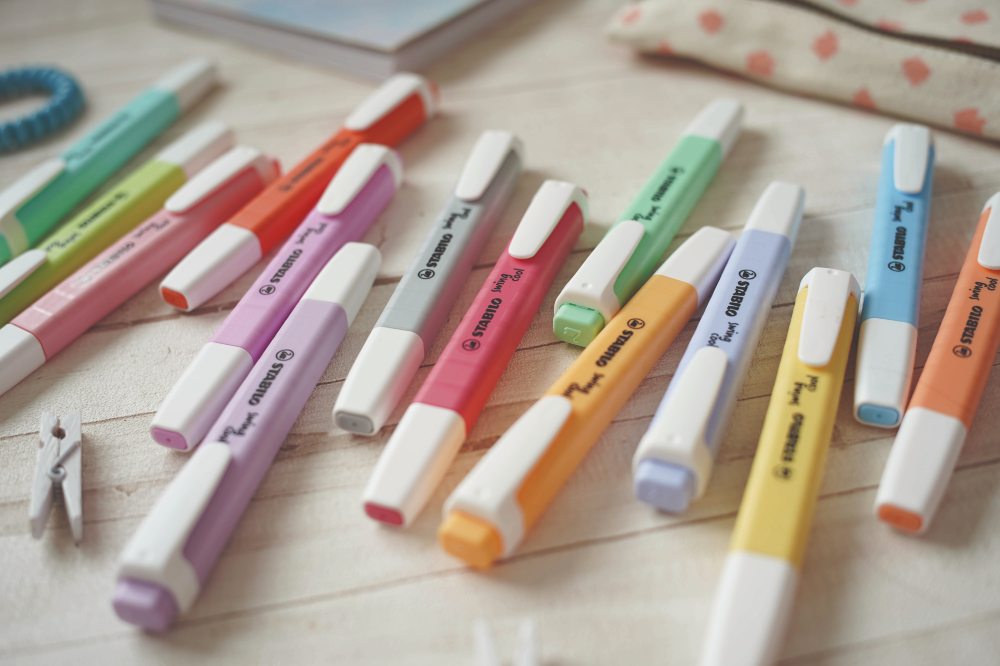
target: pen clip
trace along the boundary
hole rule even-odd
[[[977,259],[979,265],[989,270],[1000,270],[1000,193],[996,193],[988,200],[984,208],[984,212],[989,211],[980,243]]]
[[[344,212],[369,183],[382,166],[386,166],[391,173],[395,187],[399,187],[402,180],[402,165],[398,154],[390,148],[377,144],[361,144],[351,153],[330,181],[314,210],[326,216],[335,216]]]
[[[454,193],[457,198],[469,202],[475,202],[483,196],[494,180],[511,154],[517,157],[519,162],[523,162],[523,142],[513,133],[496,130],[488,130],[481,134],[464,166]]]
[[[446,502],[445,512],[460,511],[489,520],[501,535],[505,555],[511,553],[522,539],[525,527],[517,495],[526,478],[546,452],[572,414],[572,404],[563,396],[545,395],[521,416],[494,445],[458,486]]]
[[[179,610],[183,612],[190,607],[200,587],[196,571],[184,555],[184,549],[191,534],[217,490],[232,460],[232,454],[228,445],[222,442],[210,441],[199,447],[161,495],[123,550],[119,564],[119,577],[130,577],[157,583],[166,587],[174,594]]]
[[[638,221],[626,220],[614,225],[597,245],[557,297],[554,308],[556,313],[564,303],[570,303],[598,311],[606,321],[610,320],[622,305],[614,291],[614,285],[645,233],[644,227]]]
[[[16,216],[17,210],[65,171],[65,161],[60,158],[52,158],[43,162],[28,172],[0,193],[0,234],[6,241],[12,255],[18,255],[30,246],[24,231]]]
[[[0,298],[4,297],[46,262],[48,256],[42,249],[33,249],[19,255],[0,268]]]
[[[377,89],[365,99],[349,114],[344,123],[346,129],[354,131],[368,130],[400,108],[412,95],[419,95],[424,111],[425,119],[433,116],[436,108],[435,94],[429,81],[423,77],[410,73],[399,73],[389,78]]]
[[[637,469],[644,460],[652,459],[681,466],[693,472],[696,486],[695,497],[700,497],[704,492],[713,462],[707,440],[709,424],[719,407],[717,401],[723,386],[729,362],[725,352],[717,348],[705,346],[696,352],[680,374],[673,378],[670,388],[670,398],[657,413],[650,428],[641,441],[633,460],[633,468]]]
[[[208,121],[189,131],[160,151],[153,159],[157,161],[175,165],[183,169],[188,180],[216,158],[232,148],[234,144],[234,134],[222,121]]]
[[[266,184],[277,178],[278,170],[276,162],[256,149],[245,146],[237,146],[221,156],[200,172],[168,198],[164,205],[165,210],[174,214],[185,214],[223,189],[229,182],[248,169],[255,169]]]
[[[933,139],[929,129],[923,125],[899,123],[893,126],[887,134],[884,144],[893,143],[893,185],[895,190],[908,194],[919,194],[924,188],[928,165],[931,159],[931,151],[933,147]]]
[[[588,199],[586,193],[580,188],[572,183],[554,180],[546,180],[537,191],[517,227],[507,249],[509,255],[517,259],[528,260],[538,253],[572,207],[576,206],[581,217],[581,229],[587,218],[588,210]]]
[[[799,337],[798,357],[801,362],[809,366],[819,368],[827,365],[831,360],[842,331],[847,304],[851,295],[855,297],[856,303],[860,295],[860,287],[851,272],[834,269],[817,267],[810,270],[801,280],[799,290],[808,287]]]

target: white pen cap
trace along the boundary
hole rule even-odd
[[[805,199],[805,191],[799,184],[780,181],[773,181],[767,187],[755,204],[744,228],[770,232],[786,236],[794,246],[803,215]]]
[[[706,644],[699,663],[703,666],[761,666],[774,663],[780,652],[798,580],[798,572],[790,563],[782,559],[750,552],[733,551],[727,557],[709,620]]]
[[[898,425],[909,397],[916,351],[917,328],[908,322],[872,317],[861,321],[858,335],[854,397],[854,416],[860,422],[874,427],[893,428]]]
[[[341,389],[333,409],[334,420],[338,427],[355,434],[374,435],[383,427],[393,408],[402,397],[424,358],[425,352],[423,341],[417,333],[411,331],[377,326],[371,332],[358,355]]]
[[[185,171],[186,176],[190,178],[214,160],[234,146],[234,134],[222,121],[209,121],[198,126],[183,135],[156,154],[153,160],[177,165]]]
[[[313,300],[339,304],[346,313],[348,324],[352,323],[368,295],[376,277],[381,260],[381,253],[372,244],[357,242],[349,242],[344,245],[326,264],[303,295],[302,300]]]
[[[726,353],[717,347],[704,346],[694,354],[682,372],[674,376],[670,399],[663,404],[651,425],[640,441],[633,458],[634,485],[637,499],[664,511],[679,513],[686,510],[691,500],[703,496],[714,465],[714,460],[707,443],[708,430],[729,363]]]
[[[743,115],[743,107],[737,100],[723,98],[715,100],[702,109],[686,129],[684,134],[699,136],[717,141],[721,146],[723,157],[727,155],[740,133]]]
[[[188,366],[169,392],[154,416],[150,428],[151,437],[162,446],[188,452],[201,442],[232,396],[253,367],[253,360],[249,352],[242,348],[212,341],[206,344]]]
[[[688,238],[657,270],[656,274],[685,282],[692,285],[697,291],[699,306],[706,300],[713,290],[735,244],[734,236],[725,230],[714,227],[702,227]]]
[[[564,396],[546,395],[539,400],[515,422],[468,474],[448,498],[443,509],[447,521],[453,513],[464,514],[488,522],[500,536],[499,552],[490,554],[496,557],[508,556],[519,546],[525,531],[524,519],[518,499],[518,493],[525,480],[543,456],[571,416],[572,404]],[[475,566],[488,567],[491,562],[478,562],[476,557],[462,558]]]
[[[43,347],[34,335],[13,324],[8,324],[0,328],[0,395],[4,394],[35,370],[45,364],[46,358]]]
[[[199,58],[187,62],[169,71],[154,83],[152,87],[161,90],[174,94],[182,113],[186,111],[208,93],[218,82],[218,74],[215,64],[207,58]]]
[[[878,489],[875,502],[875,513],[880,520],[904,532],[919,534],[926,530],[943,496],[967,434],[965,426],[959,419],[922,407],[913,407],[906,412],[890,452]]]
[[[555,300],[553,313],[557,313],[563,304],[572,304],[597,311],[605,322],[610,321],[623,305],[614,291],[614,285],[646,231],[640,222],[624,219],[610,229],[563,288]]]
[[[364,509],[368,516],[383,523],[403,526],[411,524],[427,502],[463,443],[466,435],[465,423],[461,415],[450,409],[414,402],[409,406],[378,460],[363,494]]]
[[[182,311],[190,311],[205,303],[234,281],[263,256],[258,238],[253,232],[244,227],[223,223],[204,239],[192,250],[165,276],[160,285],[161,296],[166,303]]]
[[[183,613],[189,609],[197,596],[201,586],[196,570],[183,553],[189,537],[215,493],[232,461],[231,449],[226,443],[210,442],[198,450],[167,486],[124,548],[118,562],[117,579],[131,579],[157,584],[168,590],[179,612]]]

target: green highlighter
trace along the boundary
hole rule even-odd
[[[222,122],[212,121],[199,126],[169,145],[150,160],[119,182],[45,240],[38,248],[28,251],[0,268],[0,326],[4,325],[56,285],[119,238],[158,211],[172,194],[201,169],[233,146],[233,134]]]
[[[169,72],[108,118],[59,156],[47,160],[30,171],[0,193],[0,265],[27,251],[54,229],[76,205],[106,181],[128,161],[206,94],[217,83],[216,69],[210,61],[200,59],[187,62]]]
[[[581,347],[589,344],[607,323],[648,279],[662,262],[662,258],[673,239],[715,175],[723,159],[739,135],[743,112],[742,106],[734,100],[718,99],[706,106],[688,127],[680,141],[646,184],[621,218],[604,237],[562,291],[555,302],[554,333],[561,340]]]

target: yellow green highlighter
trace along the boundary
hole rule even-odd
[[[617,223],[604,237],[566,285],[556,300],[553,327],[556,337],[568,343],[583,347],[591,343],[605,326],[655,272],[671,242],[713,179],[722,161],[739,135],[743,113],[742,106],[734,100],[718,99],[706,106],[690,124],[679,142],[647,182]]]
[[[836,417],[858,311],[860,289],[852,273],[828,268],[813,268],[801,282],[783,352],[761,434],[710,619],[702,666],[732,666],[773,663],[779,654],[794,595],[824,471],[826,457]]]
[[[21,255],[0,268],[0,325],[4,325],[81,266],[162,207],[166,199],[202,168],[233,146],[233,134],[223,123],[214,121],[199,126],[165,148],[153,158],[114,186],[42,242],[39,247]]]

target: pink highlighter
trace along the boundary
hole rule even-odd
[[[280,172],[277,161],[252,148],[239,146],[221,156],[171,196],[162,209],[64,280],[0,330],[0,395],[6,392],[83,334],[92,326],[171,268],[205,237],[263,190]]]
[[[542,184],[525,213],[505,252],[501,255],[414,400],[404,414],[377,463],[363,496],[364,510],[372,519],[394,525],[410,525],[429,499],[475,423],[540,306],[546,292],[581,233],[587,217],[587,197],[583,190],[571,183],[549,180]]]

